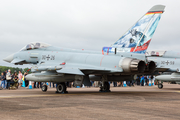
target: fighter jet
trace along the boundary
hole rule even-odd
[[[159,75],[156,77],[156,81],[157,80],[165,82],[174,82],[178,84],[180,84],[180,60],[179,62],[180,58],[180,52],[170,51],[149,51],[147,52],[146,53],[147,59],[149,60],[153,60],[156,64],[157,65],[156,70],[159,72],[169,72],[173,74],[169,75]],[[163,84],[161,83],[159,83],[158,86],[159,89],[163,88]]]
[[[74,82],[74,86],[81,86],[82,84],[86,85],[90,84],[90,80],[101,81],[102,83],[100,90],[102,92],[106,92],[110,91],[110,86],[108,81],[125,81],[130,79],[132,80],[137,74],[152,73],[155,69],[155,62],[147,60],[145,54],[138,54],[140,53],[144,53],[156,28],[162,14],[164,10],[164,6],[160,5],[157,5],[153,7],[137,22],[119,39],[114,43],[112,47],[108,47],[106,52],[103,46],[103,51],[93,51],[79,50],[57,47],[52,46],[48,44],[40,42],[34,42],[30,43],[24,47],[18,52],[11,55],[3,59],[4,61],[12,63],[16,65],[32,64],[32,69],[31,67],[32,74],[27,75],[26,78],[27,80],[41,82],[52,82],[57,83],[56,92],[59,93],[67,93],[66,88],[65,82]],[[47,86],[43,84],[42,89],[43,92],[47,91]],[[118,46],[122,46],[124,50],[120,50],[116,49]],[[134,53],[127,51],[134,51]]]

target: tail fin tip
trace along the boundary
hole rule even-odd
[[[153,12],[160,11],[164,12],[165,6],[163,5],[156,5],[152,7],[148,12]]]

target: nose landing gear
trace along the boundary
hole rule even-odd
[[[162,89],[163,88],[163,84],[159,83],[158,86],[159,89]]]
[[[46,92],[48,88],[47,85],[42,85],[41,91],[42,90],[44,92]]]

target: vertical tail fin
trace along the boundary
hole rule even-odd
[[[158,5],[154,6],[141,18],[121,37],[114,43],[110,49],[112,48],[116,48],[118,52],[119,51],[132,52],[141,53],[145,53],[148,47],[153,35],[155,31],[162,14],[164,11],[165,6],[161,5]],[[105,48],[106,47],[102,48],[105,49]],[[112,52],[110,51],[109,51],[107,52]]]

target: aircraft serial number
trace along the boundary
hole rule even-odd
[[[55,60],[55,55],[42,55],[42,60]]]
[[[174,65],[176,63],[173,61],[161,61],[161,64],[166,65]]]

